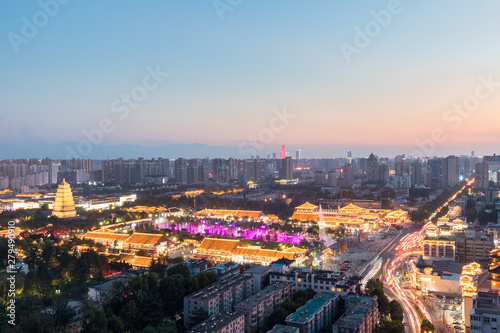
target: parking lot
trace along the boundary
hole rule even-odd
[[[432,295],[427,299],[429,299],[434,310],[445,320],[446,326],[452,330],[452,332],[464,332],[465,328],[462,322],[462,301],[460,297],[444,296],[440,296]]]
[[[361,268],[377,255],[377,253],[381,250],[399,234],[399,231],[392,229],[384,229],[373,233],[366,239],[360,242],[357,240],[357,236],[352,236],[341,239],[338,240],[341,242],[343,241],[347,242],[347,250],[331,260],[325,261],[323,264],[323,268],[342,272],[348,275],[356,275],[360,273]]]

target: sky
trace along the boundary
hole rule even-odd
[[[499,3],[482,1],[347,1],[249,0],[106,1],[43,0],[37,1],[4,1],[0,6],[0,147],[30,141],[52,145],[68,144],[83,157],[95,157],[92,153],[121,144],[147,146],[203,144],[199,157],[209,156],[211,147],[233,148],[236,155],[262,155],[279,152],[282,144],[286,144],[290,152],[300,148],[304,157],[346,156],[348,149],[356,156],[366,156],[372,151],[381,156],[470,154],[472,149],[479,155],[496,153],[500,139],[500,82]]]

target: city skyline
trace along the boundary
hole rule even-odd
[[[24,149],[21,155],[28,155],[30,145],[63,145],[61,159],[81,142],[90,140],[86,134],[101,130],[103,137],[95,136],[92,152],[78,157],[94,159],[97,151],[123,144],[135,144],[146,147],[170,144],[204,144],[195,150],[197,156],[218,156],[219,147],[237,152],[238,157],[251,157],[238,147],[253,141],[264,147],[259,155],[264,155],[283,143],[303,150],[303,156],[318,157],[323,150],[341,157],[349,149],[364,155],[376,150],[383,155],[410,154],[424,146],[433,155],[461,154],[473,150],[482,155],[494,153],[499,137],[494,121],[500,96],[497,92],[500,76],[496,62],[500,51],[489,39],[489,32],[498,29],[493,4],[444,2],[432,5],[403,1],[379,1],[354,5],[322,2],[315,6],[292,2],[240,2],[237,6],[219,8],[213,4],[165,3],[136,4],[131,2],[117,7],[117,2],[86,4],[47,1],[39,3],[10,3],[1,15],[3,40],[0,44],[0,60],[7,65],[2,68],[0,123],[0,143],[3,151]],[[273,121],[278,111],[291,115],[281,123]],[[428,16],[429,9],[443,15]],[[466,24],[459,18],[466,18],[472,23]]]

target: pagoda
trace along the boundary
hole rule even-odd
[[[69,218],[74,217],[77,215],[71,189],[69,184],[63,179],[62,183],[58,185],[57,191],[53,208],[53,212],[52,215],[61,218]]]

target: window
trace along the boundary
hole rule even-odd
[[[484,317],[483,320],[484,323],[490,323],[490,318],[488,317]]]

